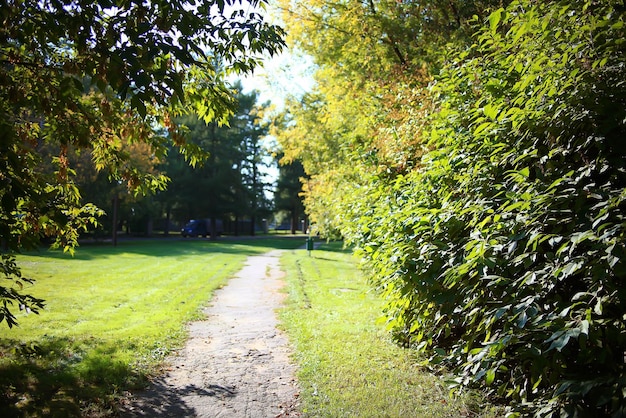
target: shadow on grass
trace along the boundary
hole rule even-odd
[[[316,248],[317,250],[345,254],[350,254],[353,252],[353,248],[349,247],[350,246],[346,247],[344,241],[332,241],[328,242],[324,241],[320,241],[320,242]],[[315,254],[315,249],[312,253]],[[331,260],[334,261],[336,260]]]
[[[256,255],[272,249],[293,249],[298,248],[305,244],[306,237],[303,235],[270,236],[234,237],[229,236],[221,237],[214,241],[204,238],[182,238],[178,237],[146,239],[121,239],[115,247],[111,243],[95,242],[82,243],[72,255],[59,250],[50,250],[43,248],[39,251],[27,252],[29,256],[63,259],[90,260],[96,258],[113,257],[123,253],[151,256],[162,258],[173,257],[177,258],[187,255],[195,255],[203,253],[222,253],[227,254]]]
[[[193,384],[182,387],[170,387],[161,377],[150,382],[143,371],[118,361],[111,360],[111,354],[115,346],[95,339],[87,343],[74,341],[68,338],[49,338],[35,346],[18,346],[14,340],[0,339],[0,417],[6,418],[21,417],[131,417],[192,417],[198,415],[194,408],[185,403],[189,398],[202,397],[204,402],[221,402],[225,398],[238,396],[234,388],[215,383],[201,387]],[[139,401],[128,398],[129,392],[137,393]],[[92,344],[85,349],[86,344]]]
[[[81,346],[67,338],[48,338],[33,346],[21,346],[11,339],[0,339],[0,417],[39,417],[48,416],[57,417],[110,416],[116,413],[119,390],[143,386],[147,383],[147,376],[125,364],[111,360],[109,356],[96,353],[94,349],[89,352],[81,351]]]

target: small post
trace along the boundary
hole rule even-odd
[[[311,252],[314,248],[314,238],[310,236],[306,238],[306,248],[308,252],[308,255],[311,256]]]
[[[112,243],[114,247],[117,246],[117,231],[118,215],[119,197],[117,193],[118,192],[116,192],[113,198],[113,215],[112,236]]]

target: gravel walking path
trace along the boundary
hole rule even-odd
[[[280,293],[283,273],[279,269],[280,249],[259,256],[253,256],[249,258],[245,267],[221,289],[216,292],[212,304],[204,310],[206,319],[190,324],[190,338],[185,346],[171,360],[166,374],[155,381],[149,390],[135,395],[124,408],[123,417],[221,417],[244,418],[288,417],[298,416],[296,409],[298,391],[295,379],[295,366],[290,362],[288,340],[277,328],[277,319],[275,311],[281,305],[284,295]]]

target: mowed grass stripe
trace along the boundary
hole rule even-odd
[[[12,338],[30,338],[52,333],[57,336],[78,336],[86,334],[105,336],[115,339],[120,336],[155,335],[171,332],[195,316],[200,305],[210,300],[211,292],[222,284],[243,265],[249,251],[243,249],[241,254],[220,252],[218,247],[209,245],[201,246],[193,242],[171,242],[168,246],[182,246],[186,251],[174,251],[169,255],[163,245],[144,245],[145,250],[155,250],[154,254],[128,251],[123,247],[109,251],[98,248],[82,247],[78,253],[93,256],[72,258],[68,255],[51,257],[49,253],[20,256],[24,276],[33,277],[38,281],[29,291],[47,300],[47,308],[39,315],[20,316],[20,326],[8,334]]]

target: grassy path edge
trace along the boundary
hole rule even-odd
[[[413,352],[399,347],[391,342],[388,333],[379,320],[383,302],[371,291],[356,266],[356,261],[347,250],[342,249],[341,243],[321,244],[310,256],[303,250],[286,252],[280,260],[286,274],[288,298],[285,307],[280,312],[281,323],[294,347],[300,389],[301,412],[303,417],[485,417],[496,417],[502,411],[488,404],[476,393],[451,394],[440,376],[435,376],[419,366]]]

